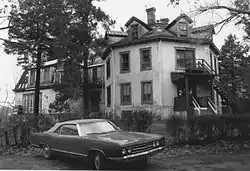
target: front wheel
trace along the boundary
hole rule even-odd
[[[43,147],[43,154],[44,158],[49,159],[53,158],[52,157],[52,154],[50,148],[47,144],[44,144]]]
[[[107,163],[105,158],[100,152],[96,152],[93,157],[92,164],[94,170],[105,170],[106,168]]]

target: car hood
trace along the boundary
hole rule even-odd
[[[160,135],[154,134],[145,133],[137,132],[136,132],[118,131],[117,132],[113,132],[101,134],[95,134],[89,135],[86,137],[93,139],[100,140],[102,141],[115,143],[121,145],[128,145],[133,144],[150,141],[150,140],[154,140],[161,137]]]

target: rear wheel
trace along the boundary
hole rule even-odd
[[[92,166],[94,170],[105,170],[107,165],[107,163],[105,157],[99,152],[95,152],[92,157],[92,161],[90,162],[92,162]]]
[[[49,159],[53,158],[52,157],[52,155],[50,147],[46,144],[44,144],[43,147],[43,154],[44,158]]]

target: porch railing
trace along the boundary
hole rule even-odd
[[[196,67],[203,69],[211,74],[212,74],[216,75],[217,74],[215,70],[203,59],[196,59]]]
[[[202,114],[201,113],[201,108],[200,110],[201,107],[200,106],[194,97],[192,97],[192,102],[195,108],[194,109],[198,111],[198,115]]]
[[[220,109],[219,111],[218,105],[217,107],[214,103],[211,99],[212,98],[208,98],[208,105],[212,111],[216,114],[220,114]]]

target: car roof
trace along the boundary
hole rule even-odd
[[[67,124],[77,124],[86,123],[90,123],[102,121],[108,121],[105,119],[81,119],[77,120],[73,120],[61,122],[57,123],[51,128],[47,131],[45,132],[53,132],[62,125]]]
[[[103,121],[107,121],[104,119],[79,119],[77,120],[73,120],[61,122],[59,123],[60,125],[65,124],[74,124],[89,123]]]

